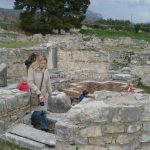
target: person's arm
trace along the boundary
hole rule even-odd
[[[28,82],[31,90],[32,90],[39,95],[40,93],[41,95],[41,93],[36,85],[35,86],[34,79],[34,72],[32,68],[29,68],[28,73]]]
[[[50,76],[48,71],[47,69],[46,73],[48,77],[47,88],[49,95],[51,95],[52,91],[51,83],[50,80]]]

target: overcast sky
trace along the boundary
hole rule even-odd
[[[150,22],[150,0],[91,0],[91,4],[88,9],[98,13],[102,14],[103,18],[123,19],[132,21],[136,23],[139,22]],[[13,4],[14,0],[0,0],[0,7],[3,8],[13,8]]]

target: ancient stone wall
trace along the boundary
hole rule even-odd
[[[75,50],[71,51],[60,50],[58,54],[58,67],[63,70],[67,73],[66,75],[70,77],[74,77],[78,75],[78,77],[82,77],[79,75],[83,74],[87,74],[87,79],[88,77],[89,79],[92,78],[92,77],[88,76],[88,71],[89,73],[89,74],[93,72],[94,75],[95,72],[95,77],[93,76],[93,80],[95,78],[96,78],[96,73],[107,73],[107,72],[109,68],[109,62],[108,62],[106,57],[104,56],[106,59],[107,60],[101,59],[102,58],[96,56],[97,52],[93,51],[85,50]]]
[[[24,62],[31,53],[35,52],[39,54],[44,54],[48,59],[48,67],[49,69],[53,68],[64,71],[68,79],[84,80],[88,79],[95,80],[95,79],[102,80],[108,79],[107,73],[109,69],[113,69],[112,65],[120,65],[119,67],[129,66],[133,69],[132,73],[136,74],[140,73],[138,68],[141,68],[143,74],[147,73],[149,69],[147,70],[148,66],[145,70],[145,65],[150,66],[150,55],[149,51],[144,51],[142,52],[138,51],[134,52],[116,51],[103,51],[101,46],[103,41],[95,37],[90,38],[86,38],[81,35],[66,35],[58,36],[54,35],[54,36],[47,35],[46,39],[48,40],[48,43],[43,45],[42,47],[21,49],[6,49],[0,48],[0,63],[6,63],[8,67],[8,79],[12,79],[13,81],[19,78],[25,71],[25,67]]]
[[[21,120],[26,113],[29,113],[30,110],[29,95],[28,93],[20,92],[16,89],[0,89],[0,132],[2,132],[6,130],[11,125],[15,122]]]
[[[47,48],[34,48],[22,49],[24,48],[20,49],[7,49],[1,48],[0,51],[0,63],[6,63],[7,65],[8,78],[9,80],[14,82],[16,80],[20,79],[21,76],[26,74],[26,68],[24,63],[25,61],[31,53],[36,52],[34,53],[42,54],[46,56],[47,56],[48,52]]]
[[[150,131],[149,127],[150,123],[150,100],[148,95],[131,95],[118,93],[116,92],[101,91],[95,93],[95,99],[87,99],[72,108],[66,115],[67,116],[65,120],[60,121],[56,123],[56,132],[57,136],[56,149],[59,150],[77,150],[75,149],[82,150],[146,150],[150,149]]]

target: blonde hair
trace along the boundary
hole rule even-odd
[[[36,61],[31,64],[31,66],[34,70],[39,69],[40,65],[40,62],[44,60],[47,62],[47,59],[44,57],[40,55],[36,58]]]
[[[22,76],[21,81],[22,82],[28,83],[27,82],[27,77],[26,76]]]

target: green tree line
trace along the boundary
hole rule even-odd
[[[34,33],[41,33],[43,34],[50,33],[55,29],[57,29],[61,34],[61,29],[67,31],[71,28],[80,28],[81,26],[81,22],[84,20],[86,11],[90,3],[90,0],[15,0],[15,9],[19,9],[23,11],[20,15],[20,19],[21,23],[20,25],[23,30],[28,31]]]
[[[140,31],[145,32],[150,32],[150,24],[144,23],[146,24],[142,23],[134,24],[128,20],[121,20],[105,19],[101,19],[99,20],[94,22],[90,22],[86,21],[83,23],[88,26],[93,28],[108,29],[110,28],[116,30],[122,30],[131,31],[135,31],[136,33]]]

